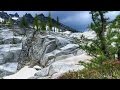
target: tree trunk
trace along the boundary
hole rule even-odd
[[[105,34],[104,34],[106,30],[106,22],[103,14],[102,11],[99,11],[100,16],[102,25],[101,26],[100,38],[101,40],[101,45],[103,52],[107,57],[108,54],[107,53],[105,41]]]
[[[120,49],[119,47],[118,54],[118,59],[120,62]]]

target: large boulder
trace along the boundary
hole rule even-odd
[[[59,36],[61,35],[54,33],[56,34],[52,34],[48,35],[47,33],[36,32],[38,33],[35,33],[34,38],[32,33],[28,34],[27,35],[26,39],[24,40],[22,40],[23,46],[22,44],[22,49],[21,53],[22,52],[19,61],[20,59],[20,63],[23,63],[28,60],[35,61],[35,62],[40,64],[43,67],[49,66],[51,64],[55,61],[57,60],[64,59],[71,56],[76,55],[78,50],[79,50],[79,45],[75,44],[72,44],[74,43],[70,41],[72,41],[71,38],[63,36]],[[35,64],[31,65],[31,66],[35,66],[33,65]],[[21,66],[22,66],[22,65],[18,65]],[[26,64],[22,64],[24,65]]]
[[[14,54],[13,53],[9,51],[10,52],[4,52],[3,58],[5,62],[6,62],[10,61],[14,59]]]
[[[29,79],[29,78],[34,76],[34,74],[38,71],[33,68],[28,68],[30,67],[26,66],[24,67],[19,71],[16,73],[15,74],[3,77],[3,79]]]
[[[39,37],[34,41],[32,46],[31,47],[29,52],[29,56],[30,56],[32,60],[37,60],[41,62],[42,59],[43,61],[43,56],[47,53],[49,53],[56,49],[57,47],[56,42],[54,37],[50,36],[42,36],[40,37]]]
[[[75,56],[72,54],[67,54],[69,55],[65,55],[57,56],[55,59],[55,61],[61,60]]]
[[[40,60],[41,65],[43,66],[47,66],[51,63],[54,62],[55,58],[55,55],[51,53],[48,53],[44,55],[43,59]]]
[[[21,52],[22,46],[21,48],[21,44],[16,44],[14,45],[8,44],[6,45],[1,45],[0,48],[1,46],[0,53],[0,64],[2,64],[8,62],[17,62]]]
[[[21,50],[21,49],[17,50],[13,50],[11,51],[13,54],[14,55],[13,59],[9,60],[11,62],[18,62],[19,56],[20,58]]]
[[[76,71],[81,70],[85,67],[79,64],[80,61],[89,62],[90,59],[92,59],[92,57],[87,55],[88,54],[83,54],[81,55],[75,56],[62,60],[57,61],[52,64],[51,65],[49,69],[49,74],[48,75],[53,77],[50,78],[56,78],[67,72],[72,71]]]
[[[15,73],[16,73],[17,69],[17,67],[18,63],[16,62],[12,63],[7,63],[0,65],[0,76],[1,78],[5,76],[11,75]]]
[[[60,48],[66,46],[66,45],[71,43],[68,39],[60,37],[56,37],[56,41],[58,48]]]
[[[25,29],[15,28],[17,29],[13,30],[15,36],[24,35],[25,35]]]
[[[81,70],[85,67],[81,65],[80,66],[79,61],[89,62],[90,59],[92,59],[92,57],[87,55],[88,54],[83,54],[81,55],[75,56],[68,58],[67,58],[63,60],[56,61],[47,67],[40,70],[36,73],[35,72],[34,78],[40,78],[44,77],[51,76],[52,79],[53,77],[53,79],[57,78],[63,74],[70,71],[76,71]]]
[[[79,49],[79,45],[75,44],[69,44],[61,48],[60,49],[64,55],[69,54],[76,54]],[[60,53],[59,52],[59,54],[60,54]]]
[[[63,47],[58,50],[57,49],[52,52],[45,54],[41,60],[41,62],[40,60],[41,65],[46,66],[50,65],[52,63],[57,60],[61,60],[67,58],[67,57],[71,57],[75,55],[75,53],[77,53],[79,46],[75,44],[67,44],[67,45]]]
[[[3,56],[4,55],[0,54],[0,64],[4,64],[5,63],[5,59],[4,61]]]
[[[0,64],[3,64],[7,62],[17,62],[21,52],[21,50],[11,50],[13,51],[6,52],[2,52],[2,54],[0,54]]]
[[[0,65],[0,71],[7,71],[13,73],[15,73],[17,70],[18,63],[16,62],[12,63],[7,63]]]
[[[3,39],[5,38],[0,37],[0,45],[3,44],[4,44]]]
[[[18,38],[8,38],[10,39],[6,39],[2,42],[4,42],[4,44],[16,44],[21,43],[21,40]]]
[[[48,76],[49,70],[49,66],[47,67],[42,69],[35,73],[34,76],[36,76],[43,77]]]

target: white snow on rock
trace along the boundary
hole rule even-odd
[[[71,34],[71,31],[66,31],[64,32],[62,33],[64,34]]]
[[[18,20],[20,18],[16,17],[12,17],[13,20]]]
[[[15,73],[17,70],[18,63],[5,63],[7,64],[0,65],[0,70],[4,70],[10,72]]]
[[[3,77],[3,79],[27,79],[34,76],[34,75],[37,71],[37,70],[33,68],[28,68],[30,67],[26,66],[24,67],[19,71],[15,74]]]
[[[0,22],[4,22],[4,19],[2,18],[0,18]]]
[[[40,66],[36,65],[37,66],[32,67],[37,70],[41,70],[42,68]]]
[[[75,48],[80,46],[76,44],[69,44],[59,49],[64,50],[66,50],[70,48]]]
[[[89,39],[93,39],[97,36],[96,35],[94,31],[86,31],[82,33],[73,33],[69,36],[72,37],[74,37],[78,39],[81,39],[82,34],[85,38]]]

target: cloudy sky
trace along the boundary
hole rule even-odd
[[[71,26],[71,27],[76,29],[80,31],[86,30],[86,27],[90,24],[92,20],[91,19],[91,14],[90,16],[89,11],[51,11],[52,17],[52,18],[56,19],[57,15],[59,18],[61,23],[65,24],[66,25]],[[21,16],[25,14],[26,13],[31,13],[33,16],[37,13],[38,14],[42,13],[46,16],[48,16],[48,11],[7,11],[7,13],[16,13],[16,12]],[[120,11],[112,11],[106,14],[106,16],[110,18],[112,21],[119,13],[120,15]]]

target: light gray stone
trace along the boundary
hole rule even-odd
[[[35,72],[34,76],[44,77],[48,75],[49,71],[49,66],[40,70],[36,73]]]

